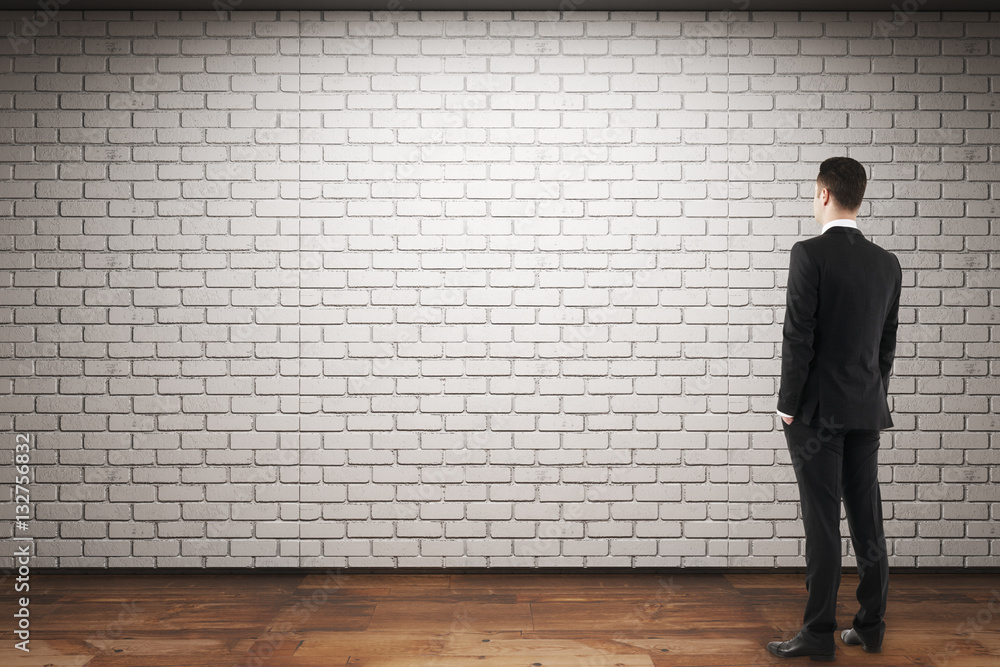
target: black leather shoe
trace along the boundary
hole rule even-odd
[[[770,653],[779,657],[798,657],[808,655],[812,660],[819,661],[835,661],[835,654],[833,650],[822,647],[804,637],[801,633],[789,640],[784,642],[772,642],[768,643],[767,648]]]
[[[841,637],[845,644],[852,645],[856,645],[861,644],[864,651],[871,653],[881,653],[881,646],[873,646],[865,645],[853,627],[842,632]]]

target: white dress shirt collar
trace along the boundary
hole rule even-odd
[[[830,228],[836,226],[840,226],[849,227],[857,229],[857,225],[855,220],[851,219],[838,219],[827,222],[822,228],[821,234],[826,232]]]

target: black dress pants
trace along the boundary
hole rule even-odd
[[[840,504],[843,500],[857,563],[860,581],[856,593],[860,608],[853,620],[852,626],[866,645],[881,647],[886,625],[884,619],[888,590],[888,562],[877,468],[879,430],[847,430],[821,422],[809,426],[796,419],[790,424],[782,423],[798,486],[805,534],[806,584],[808,595],[802,631],[833,651],[834,637],[830,634],[837,630],[836,605],[841,576]]]

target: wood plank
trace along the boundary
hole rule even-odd
[[[597,574],[528,572],[506,575],[485,573],[441,574],[258,573],[126,574],[103,572],[83,575],[38,574],[31,582],[32,653],[26,655],[7,644],[0,647],[0,664],[70,667],[168,666],[215,667],[256,664],[266,667],[385,667],[494,665],[499,667],[607,665],[654,667],[745,667],[786,663],[765,651],[767,642],[788,640],[799,630],[807,594],[803,575],[756,573]],[[845,664],[942,667],[997,667],[1000,657],[1000,574],[892,574],[886,620],[888,627],[882,654],[872,655],[836,640],[837,657]],[[848,627],[856,610],[857,575],[843,574],[837,609],[840,628]],[[0,593],[6,609],[14,605],[10,590]]]

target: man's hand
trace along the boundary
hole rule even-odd
[[[782,421],[789,425],[791,424],[794,418],[785,417],[781,417]]]

